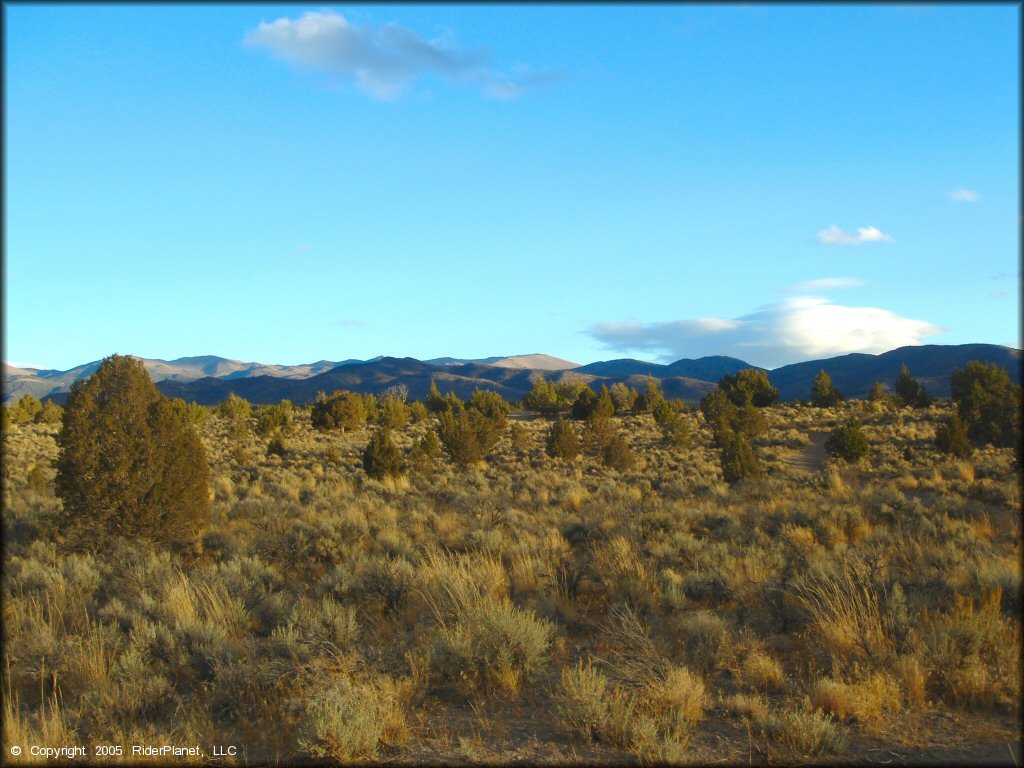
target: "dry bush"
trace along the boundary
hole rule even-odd
[[[685,667],[675,666],[669,668],[664,679],[654,678],[648,682],[646,693],[650,706],[656,717],[672,722],[691,724],[696,723],[703,719],[707,697],[704,682]]]
[[[752,689],[758,690],[779,691],[785,686],[785,676],[781,664],[769,654],[759,649],[753,649],[743,660],[740,667],[740,680],[743,685]]]
[[[324,687],[309,698],[298,731],[298,746],[302,751],[316,759],[328,759],[344,763],[359,759],[374,758],[388,731],[402,733],[404,729],[404,719],[400,702],[393,685],[375,685],[342,679]]]
[[[431,654],[434,671],[442,683],[452,685],[467,695],[480,691],[499,690],[517,694],[522,683],[537,673],[546,660],[554,627],[546,620],[537,618],[533,611],[515,606],[507,596],[507,574],[502,564],[492,556],[461,557],[433,551],[427,555],[422,572],[423,593],[430,606],[436,626]]]
[[[848,743],[846,736],[833,721],[819,710],[801,708],[785,709],[769,717],[767,724],[769,733],[789,754],[795,757],[819,756],[841,754],[845,749]]]
[[[1001,590],[997,588],[977,599],[964,595],[955,595],[952,608],[946,613],[926,616],[927,625],[924,644],[930,668],[934,670],[933,680],[942,697],[954,704],[973,707],[986,707],[997,701],[1009,704],[1020,691],[1016,687],[1020,672],[1020,624],[1015,625],[1003,616],[1001,610]]]
[[[848,567],[844,567],[837,576],[818,574],[807,574],[796,579],[793,585],[793,594],[796,600],[808,614],[819,638],[836,660],[857,659],[885,664],[895,651],[894,643],[887,628],[880,599],[869,585],[862,583]]]
[[[122,542],[95,556],[62,552],[48,467],[56,453],[53,425],[14,424],[4,434],[4,656],[6,732],[42,742],[44,727],[67,742],[124,739],[246,743],[251,761],[329,760],[310,751],[335,749],[345,760],[454,760],[463,744],[480,759],[546,759],[547,749],[522,743],[519,724],[562,729],[609,761],[680,762],[701,758],[724,732],[707,722],[714,712],[744,719],[731,725],[765,736],[763,759],[793,761],[841,748],[843,726],[813,704],[847,718],[855,738],[879,740],[886,718],[916,732],[921,744],[939,745],[926,714],[970,706],[994,730],[1019,713],[1020,561],[1019,471],[1010,448],[976,450],[969,469],[919,443],[951,409],[941,403],[929,411],[861,413],[873,455],[830,490],[825,477],[796,477],[783,467],[783,442],[833,426],[855,408],[822,413],[791,404],[762,410],[769,436],[755,444],[767,474],[758,487],[725,487],[711,430],[697,412],[688,447],[669,450],[651,414],[613,416],[643,468],[623,475],[605,470],[598,455],[553,462],[543,451],[549,421],[513,418],[521,445],[502,439],[485,461],[463,470],[440,461],[400,482],[367,480],[360,459],[371,430],[318,432],[307,417],[295,419],[286,457],[263,456],[264,440],[213,417],[200,428],[212,474],[214,501],[202,546],[174,553],[143,542]],[[405,458],[434,426],[430,416],[391,434]],[[518,712],[515,725],[496,714],[466,724],[466,699],[479,712]],[[364,700],[380,717],[360,720],[345,708]],[[746,736],[726,737],[729,755],[747,751]],[[918,487],[904,494],[898,487],[901,477],[914,477]]]
[[[878,729],[887,717],[900,710],[902,703],[902,694],[896,680],[886,674],[876,673],[860,681],[849,683],[829,678],[819,679],[813,686],[810,694],[812,705],[833,715],[840,720],[851,718],[869,728]]]
[[[922,664],[916,656],[902,655],[895,660],[894,671],[903,689],[907,705],[913,707],[921,706],[925,703],[929,676],[929,672]]]

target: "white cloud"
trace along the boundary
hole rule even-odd
[[[833,277],[806,281],[789,286],[785,290],[791,293],[799,293],[803,294],[851,287],[859,287],[864,285],[864,281],[857,278]]]
[[[342,319],[335,322],[335,324],[341,327],[350,328],[366,328],[373,327],[371,323],[365,321],[353,319]]]
[[[979,194],[975,191],[963,188],[961,188],[951,192],[950,192],[948,196],[951,201],[958,202],[966,202],[971,203],[976,202],[979,198]]]
[[[450,83],[475,88],[491,98],[504,99],[516,98],[529,89],[557,81],[557,73],[540,72],[521,66],[509,75],[492,68],[487,50],[468,50],[461,48],[450,32],[430,40],[391,22],[379,27],[352,25],[340,14],[329,12],[309,12],[297,19],[280,18],[272,22],[261,22],[257,28],[246,33],[244,40],[246,46],[267,49],[275,56],[293,65],[353,81],[363,91],[380,100],[394,100],[416,79],[425,75],[435,75]]]
[[[853,235],[843,230],[835,224],[817,234],[817,240],[824,244],[847,245],[857,245],[872,242],[893,242],[893,238],[873,226],[861,227],[857,228],[857,234]]]
[[[878,354],[898,347],[920,345],[922,339],[946,330],[925,321],[904,318],[886,309],[870,307],[852,307],[834,304],[826,299],[803,296],[768,305],[735,319],[705,318],[646,324],[637,323],[602,323],[591,326],[586,333],[616,352],[649,352],[666,362],[709,355],[728,355],[768,369],[791,363],[857,352]]]

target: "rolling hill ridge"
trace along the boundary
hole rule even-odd
[[[523,398],[539,375],[558,381],[572,377],[595,388],[620,382],[642,389],[648,376],[658,380],[667,396],[695,402],[714,388],[722,376],[755,367],[733,357],[717,356],[680,360],[667,365],[631,359],[620,359],[581,365],[544,355],[534,354],[481,360],[444,358],[422,361],[412,358],[381,357],[370,360],[321,361],[304,365],[288,366],[246,363],[213,356],[187,357],[170,361],[142,359],[147,370],[163,394],[205,404],[216,404],[232,393],[259,404],[289,399],[297,403],[311,402],[319,392],[329,393],[339,389],[377,393],[399,384],[406,386],[411,399],[424,399],[433,379],[440,390],[467,399],[475,388],[495,390],[511,402]],[[857,353],[788,365],[766,372],[784,402],[806,398],[816,373],[824,369],[846,397],[865,397],[876,380],[891,390],[902,364],[935,396],[948,398],[950,373],[973,359],[1006,367],[1013,381],[1021,382],[1021,351],[995,344],[907,346],[877,355]],[[4,366],[4,401],[9,402],[28,394],[63,402],[72,382],[95,372],[100,360],[63,371]]]

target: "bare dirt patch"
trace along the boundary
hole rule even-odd
[[[809,432],[810,443],[800,451],[784,458],[786,464],[796,469],[811,473],[821,470],[826,464],[828,457],[825,445],[829,433],[825,432]]]

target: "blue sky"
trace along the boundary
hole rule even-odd
[[[1019,7],[1013,5],[493,6],[126,6],[5,4],[5,360],[63,369],[117,352],[165,359],[202,354],[279,364],[384,356],[473,357],[541,352],[583,363],[626,356],[662,361],[724,353],[767,367],[855,351],[879,352],[906,344],[983,342],[1019,346]]]

